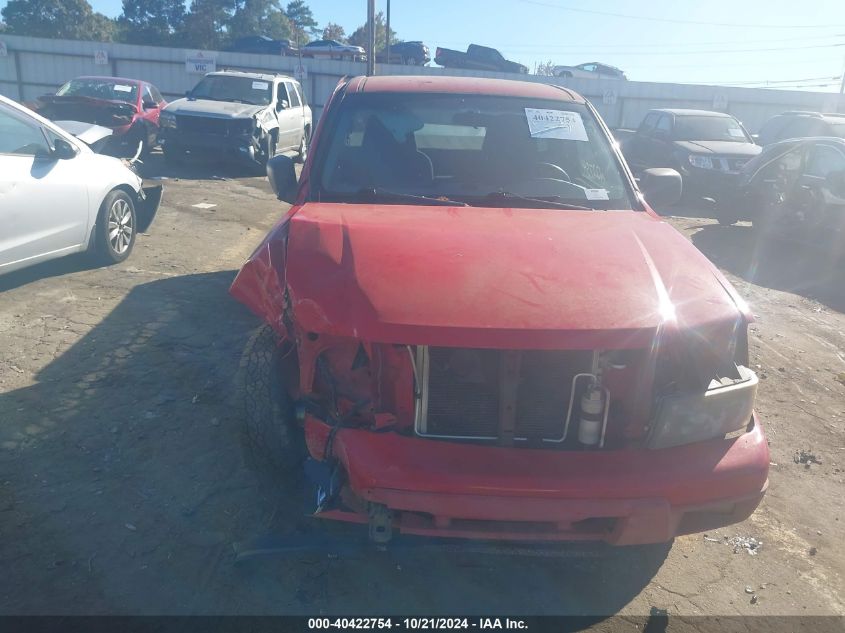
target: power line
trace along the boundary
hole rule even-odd
[[[827,76],[819,77],[798,79],[776,80],[741,80],[733,81],[729,80],[709,81],[704,80],[693,82],[679,82],[686,84],[698,84],[705,83],[710,84],[727,85],[742,86],[767,85],[795,84],[807,82],[830,81],[834,80],[839,82],[840,76]]]
[[[645,63],[630,65],[625,64],[625,70],[632,69],[675,68],[691,68],[700,69],[704,66],[708,67],[749,67],[760,68],[760,62],[734,63],[736,62],[713,62],[708,59],[706,64],[653,64]],[[791,66],[811,64],[812,63],[817,64],[826,62],[830,63],[832,59],[828,56],[820,58],[806,59],[799,60],[791,59],[787,61],[778,61],[776,66]]]
[[[787,52],[799,50],[818,49],[825,49],[845,46],[845,42],[831,44],[788,47],[766,48],[742,49],[706,50],[682,51],[663,50],[654,52],[634,51],[629,52],[621,51],[608,52],[604,54],[632,56],[651,56],[674,55],[724,54],[737,53],[774,52]],[[518,45],[514,46],[502,47],[511,50],[518,49]]]
[[[730,27],[759,28],[784,29],[805,28],[811,29],[840,27],[845,26],[841,24],[811,25],[777,25],[753,24],[726,23],[684,20],[608,12],[563,6],[539,0],[518,0],[521,2],[565,11],[636,20],[678,24]]]
[[[510,48],[552,49],[556,50],[573,49],[580,51],[602,51],[606,53],[613,53],[618,51],[604,50],[610,48],[619,49],[618,52],[623,54],[632,49],[666,47],[667,43],[622,44],[588,45],[526,44],[498,42],[498,46]],[[771,38],[760,40],[744,40],[672,43],[671,47],[706,46],[711,46],[739,44],[773,43],[797,41],[813,41],[845,37],[845,33],[839,33],[821,36],[806,36],[791,38]],[[451,45],[466,45],[466,41],[446,41],[438,40],[440,44]]]

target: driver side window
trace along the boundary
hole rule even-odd
[[[668,138],[671,136],[672,128],[672,120],[670,116],[664,114],[659,120],[656,127],[656,131],[659,132],[662,138]]]
[[[287,92],[284,82],[278,84],[277,89],[277,108],[280,108],[283,101],[287,102],[287,107],[290,107],[291,101]]]
[[[845,156],[838,150],[832,147],[823,145],[820,145],[813,148],[810,153],[807,165],[806,174],[814,177],[826,178],[830,173],[838,171],[845,171]]]
[[[48,154],[50,150],[45,137],[39,125],[21,119],[4,109],[0,109],[0,154],[12,154],[30,156],[39,156]]]

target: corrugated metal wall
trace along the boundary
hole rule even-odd
[[[377,65],[378,74],[441,74],[506,78],[555,83],[569,87],[590,99],[611,127],[636,127],[649,108],[662,107],[684,107],[725,110],[736,116],[753,132],[767,119],[785,110],[845,111],[845,100],[837,94],[733,87],[724,87],[595,79],[567,79],[396,65]],[[0,39],[6,46],[7,54],[0,57],[0,94],[22,101],[32,100],[42,94],[53,91],[70,78],[84,74],[120,76],[145,79],[156,85],[170,99],[180,96],[197,82],[201,76],[187,73],[186,56],[197,52],[185,49],[46,39],[4,35]],[[318,117],[326,100],[341,76],[364,74],[364,63],[323,60],[303,60],[309,76],[303,83],[315,113]],[[298,62],[297,58],[236,53],[216,52],[217,69],[225,67],[292,73]],[[94,63],[94,53],[102,50],[108,52],[108,64],[99,66]]]

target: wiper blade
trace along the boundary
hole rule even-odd
[[[385,198],[405,201],[434,206],[468,206],[466,203],[442,197],[432,197],[396,192],[380,188],[362,188],[357,191],[355,196],[360,199],[370,199]]]
[[[554,207],[572,210],[595,210],[594,208],[585,206],[561,202],[560,196],[541,197],[543,198],[524,196],[507,191],[499,190],[487,194],[484,198],[490,200],[516,200],[544,205],[553,205]]]

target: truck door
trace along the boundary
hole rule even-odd
[[[299,142],[299,137],[297,134],[297,124],[301,119],[301,107],[294,107],[291,92],[296,96],[294,91],[288,89],[288,82],[280,82],[277,87],[277,97],[276,106],[277,118],[279,126],[277,146],[278,151],[288,150],[297,146]]]
[[[637,131],[625,144],[625,157],[629,164],[633,172],[637,175],[644,169],[648,167],[647,161],[648,151],[657,122],[660,118],[660,114],[656,112],[649,112],[641,123]]]

